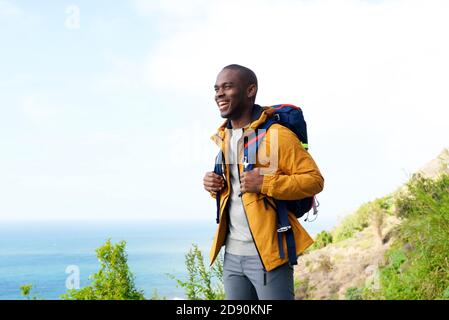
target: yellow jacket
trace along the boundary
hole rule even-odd
[[[264,198],[273,205],[273,199],[284,200],[293,200],[312,196],[322,191],[324,180],[316,164],[308,152],[304,149],[296,135],[286,127],[274,123],[268,130],[259,147],[261,154],[270,155],[270,131],[276,128],[278,139],[278,163],[277,168],[273,173],[264,175],[262,188],[260,193],[244,193],[242,197],[243,205],[247,218],[249,227],[258,252],[266,271],[270,271],[287,262],[289,257],[280,258],[277,233],[277,216],[275,210],[264,202]],[[230,169],[228,163],[224,168],[227,187],[221,192],[220,221],[215,235],[210,253],[211,266],[225,242],[228,231],[226,208],[230,193]],[[289,212],[289,220],[294,234],[297,257],[312,244],[313,240],[307,232],[301,225],[293,213]],[[261,107],[254,104],[252,120],[248,128],[243,130],[249,134],[249,129],[255,129],[273,114],[274,110],[269,107]],[[226,120],[211,139],[221,147],[226,159],[226,147],[230,137],[226,128],[230,126]],[[254,168],[268,167],[269,164],[262,165],[258,158]],[[243,164],[239,161],[239,172],[243,172]],[[284,236],[284,252],[288,251]]]

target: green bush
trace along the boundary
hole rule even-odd
[[[97,256],[101,264],[101,269],[89,278],[93,280],[89,286],[82,288],[78,290],[74,289],[69,290],[66,294],[61,295],[61,299],[70,300],[143,300],[145,299],[142,291],[135,288],[134,277],[130,271],[127,262],[127,255],[125,250],[126,242],[122,240],[114,246],[109,238],[107,242],[96,250]]]
[[[381,268],[381,286],[383,296],[387,299],[448,299],[447,292],[449,285],[449,176],[443,175],[436,180],[427,179],[416,174],[407,185],[408,191],[401,194],[397,199],[396,208],[398,216],[402,217],[404,221],[399,227],[398,237],[386,255],[388,263],[385,267]]]
[[[342,222],[335,228],[331,232],[333,238],[333,242],[338,242],[353,237],[358,232],[363,230],[375,221],[379,221],[384,215],[389,215],[393,213],[393,200],[392,196],[387,196],[385,197],[376,199],[360,206],[356,212],[344,218]]]
[[[333,240],[332,235],[330,232],[324,231],[320,231],[322,232],[318,233],[312,246],[311,245],[311,250],[313,250],[323,248],[329,244],[331,244]]]
[[[26,297],[29,301],[30,299],[30,293],[32,289],[33,285],[31,284],[25,284],[27,285],[22,285],[20,288],[22,296]]]
[[[442,299],[449,300],[449,287],[447,287],[444,291],[442,297]]]
[[[394,200],[393,196],[389,195],[375,200],[374,201],[374,205],[378,207],[388,214],[392,214],[393,213],[392,210],[394,206]]]
[[[445,196],[447,196],[449,180],[449,175],[443,175],[435,181],[431,179],[426,178],[418,174],[414,174],[407,186],[407,191],[403,192],[396,200],[396,216],[403,218],[408,218],[420,216],[424,214],[428,214],[428,211],[435,209],[435,202],[441,202]]]
[[[21,286],[20,285],[21,295],[23,296],[28,300],[44,300],[37,295],[35,295],[31,296],[31,292],[33,288],[33,285],[31,284],[26,284]]]
[[[366,203],[359,208],[356,212],[346,217],[332,232],[333,238],[335,242],[338,242],[352,237],[356,233],[366,228],[369,224],[369,219],[368,219],[370,207],[370,203]]]
[[[351,287],[347,289],[345,295],[345,299],[350,300],[363,300],[363,288]]]
[[[224,300],[223,273],[223,258],[221,255],[217,257],[217,260],[211,268],[206,268],[201,251],[195,243],[186,255],[186,260],[185,261],[188,274],[186,282],[178,279],[173,275],[169,275],[172,279],[176,280],[177,285],[184,288],[187,299],[192,300]],[[219,283],[213,283],[215,279]]]

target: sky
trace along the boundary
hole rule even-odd
[[[0,220],[65,220],[214,219],[215,203],[201,185],[204,173],[212,170],[217,147],[209,138],[223,121],[213,99],[216,74],[227,64],[237,63],[251,68],[258,75],[259,88],[256,102],[262,106],[287,102],[302,107],[308,126],[310,151],[325,179],[325,189],[318,197],[321,210],[313,228],[329,229],[363,203],[385,195],[406,182],[410,175],[449,146],[449,94],[449,42],[447,38],[449,5],[446,1],[280,0],[216,1],[196,0],[143,1],[10,1],[0,0]]]

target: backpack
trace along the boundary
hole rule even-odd
[[[274,116],[274,122],[266,122],[257,129],[268,129],[273,123],[277,123],[286,127],[296,134],[302,145],[308,151],[308,145],[307,126],[301,108],[290,104],[279,104],[279,105],[270,106],[275,109]],[[319,203],[314,196],[296,200],[291,200],[285,201],[286,203],[287,209],[293,212],[298,219],[309,213],[312,208],[313,210],[313,215],[317,215]],[[308,221],[308,217],[304,221]]]
[[[276,123],[285,126],[297,135],[303,147],[308,150],[307,128],[302,111],[299,107],[289,104],[280,104],[271,106],[275,111],[272,117],[268,118],[262,125],[257,128],[259,130],[257,136],[244,143],[244,156],[243,161],[244,167],[244,171],[248,171],[252,170],[254,161],[249,162],[248,160],[256,155],[258,147],[270,126]],[[301,218],[312,209],[315,216],[316,216],[319,203],[314,196],[296,200],[275,200],[275,206],[264,197],[265,205],[270,205],[277,212],[278,222],[278,226],[277,231],[280,256],[283,259],[285,255],[283,248],[283,235],[285,234],[286,238],[288,255],[290,264],[294,265],[297,264],[296,250],[295,243],[291,226],[288,220],[288,210],[294,213],[297,218]],[[216,158],[214,170],[215,174],[223,175],[222,165],[223,155],[221,150]],[[217,206],[217,217],[216,222],[219,223],[220,200],[220,192],[217,192],[216,198]],[[305,220],[308,221],[308,214]]]

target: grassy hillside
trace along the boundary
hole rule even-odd
[[[357,211],[348,216],[331,231],[318,234],[314,246],[299,258],[295,273],[297,299],[449,299],[449,152],[445,149],[437,159],[433,160],[410,179],[408,183],[391,194],[362,205]]]

